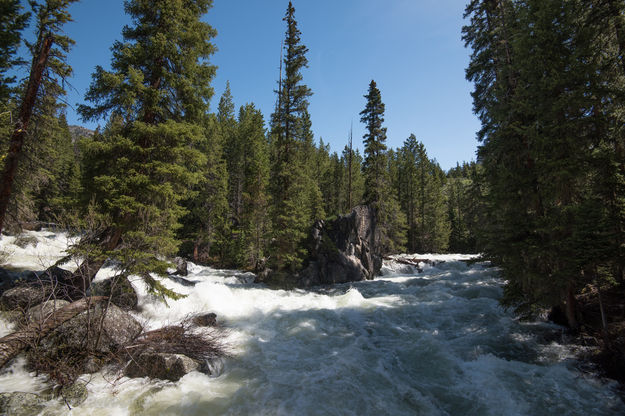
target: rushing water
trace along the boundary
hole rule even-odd
[[[470,267],[448,255],[445,262],[419,273],[395,263],[385,265],[384,275],[374,281],[357,283],[312,291],[277,291],[247,283],[231,272],[194,267],[188,279],[199,282],[192,288],[169,282],[169,287],[188,294],[187,298],[164,305],[141,295],[141,317],[152,327],[179,321],[191,313],[215,311],[222,326],[228,328],[228,340],[234,356],[224,360],[216,376],[190,373],[177,383],[97,376],[89,379],[90,399],[69,414],[76,415],[500,415],[624,415],[625,407],[614,385],[577,371],[572,354],[566,346],[558,344],[560,328],[544,323],[521,323],[497,304],[501,293],[497,270],[478,264]],[[9,372],[0,375],[0,391],[40,391],[45,385],[24,371],[22,362],[18,361]],[[49,414],[68,414],[68,409],[50,401]],[[145,293],[138,282],[139,293]]]

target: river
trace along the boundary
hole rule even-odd
[[[625,407],[615,384],[578,371],[571,347],[560,343],[562,328],[543,322],[522,323],[499,306],[502,282],[495,269],[479,263],[468,267],[461,256],[432,256],[444,262],[420,272],[390,261],[376,280],[308,291],[269,290],[261,285],[248,283],[234,272],[192,266],[188,279],[198,283],[192,288],[169,282],[170,287],[189,296],[165,305],[148,297],[138,281],[134,283],[139,289],[142,311],[136,315],[151,328],[178,321],[195,312],[216,312],[233,355],[214,365],[215,375],[191,373],[175,383],[97,375],[87,379],[90,396],[86,402],[68,413],[74,415],[465,415],[624,415]],[[41,391],[45,386],[42,379],[32,378],[19,360],[0,376],[0,391]],[[52,401],[45,414],[68,414],[67,408]]]

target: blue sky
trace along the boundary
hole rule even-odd
[[[354,141],[360,148],[364,129],[359,120],[359,113],[365,106],[364,95],[372,78],[376,81],[386,107],[385,124],[388,129],[387,146],[397,148],[412,132],[425,144],[430,158],[436,158],[445,170],[456,165],[456,161],[475,160],[475,133],[479,128],[479,122],[473,114],[470,93],[472,87],[463,77],[469,54],[461,39],[462,15],[465,1],[458,0],[295,0],[296,16],[302,35],[302,41],[309,49],[309,68],[304,71],[304,81],[314,93],[310,100],[310,109],[315,137],[330,143],[333,151],[340,151],[346,143],[351,121],[354,126]],[[274,91],[278,77],[281,41],[284,37],[285,27],[282,21],[288,0],[214,0],[214,5],[204,19],[219,31],[214,41],[219,50],[211,60],[219,68],[212,84],[215,90],[210,110],[215,110],[226,83],[230,81],[236,107],[252,101],[268,119],[275,102]],[[130,21],[123,12],[123,0],[83,0],[70,7],[74,21],[66,26],[66,31],[77,43],[68,57],[74,71],[68,98],[68,122],[94,128],[97,124],[81,122],[72,108],[81,103],[95,65],[110,66],[110,45],[121,38],[121,28]]]

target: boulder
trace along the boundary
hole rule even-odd
[[[339,217],[332,221],[318,221],[314,224],[311,235],[310,255],[307,267],[300,271],[297,276],[300,286],[308,287],[318,285],[342,283],[365,280],[372,280],[380,271],[382,264],[382,256],[376,226],[375,213],[372,207],[366,206],[357,206],[350,214]]]
[[[130,378],[145,377],[155,378],[164,380],[177,381],[185,375],[189,373],[200,369],[200,364],[196,361],[184,355],[180,354],[162,353],[146,352],[141,354],[129,363],[125,370],[125,375]]]
[[[111,302],[123,310],[127,311],[136,309],[138,304],[138,297],[132,285],[126,276],[116,276],[103,281],[92,283],[91,288],[91,294],[94,296],[106,296],[111,298]]]
[[[51,293],[51,289],[49,285],[22,285],[6,290],[0,297],[0,307],[4,310],[25,310],[39,304],[48,299]]]
[[[181,276],[187,276],[188,274],[188,265],[187,261],[180,257],[176,257],[173,262],[176,267],[176,270],[174,274]]]
[[[214,313],[208,313],[206,314],[198,315],[194,316],[191,320],[194,325],[202,327],[213,327],[218,326],[216,318],[218,316]]]
[[[49,318],[56,310],[61,308],[70,303],[64,300],[58,300],[52,299],[44,302],[31,308],[26,312],[25,317],[27,322],[42,322]]]
[[[59,326],[56,330],[42,340],[39,349],[51,358],[64,356],[64,352],[73,351],[90,351],[94,353],[107,354],[132,341],[141,333],[142,327],[132,316],[112,303],[107,308],[106,304],[98,303],[93,308],[78,315]]]
[[[6,291],[14,287],[16,278],[15,274],[8,270],[0,267],[0,295]]]
[[[74,407],[78,406],[83,403],[87,399],[88,395],[88,391],[85,384],[81,382],[76,382],[72,384],[61,388],[58,394],[70,407]]]
[[[0,393],[0,415],[23,416],[31,416],[40,413],[45,407],[45,400],[36,394],[32,393],[15,392],[11,393]]]

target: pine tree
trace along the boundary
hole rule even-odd
[[[311,150],[312,136],[308,111],[308,97],[313,94],[308,87],[302,83],[303,77],[301,72],[308,64],[306,56],[308,50],[301,42],[301,33],[298,28],[294,15],[295,10],[290,1],[284,19],[287,25],[284,46],[284,78],[280,79],[276,109],[272,115],[270,136],[272,161],[272,168],[270,188],[272,197],[271,208],[273,223],[273,232],[271,266],[277,269],[294,271],[299,267],[307,252],[303,244],[315,216],[322,214],[322,203],[316,182],[311,177],[311,171],[306,162]]]
[[[382,126],[384,119],[384,113],[385,107],[381,99],[381,95],[373,79],[369,86],[368,94],[364,96],[367,101],[365,108],[360,114],[361,120],[366,126],[366,132],[364,136],[365,154],[363,166],[363,172],[365,184],[364,197],[364,202],[372,206],[376,213],[377,225],[382,251],[387,253],[401,251],[405,243],[405,217],[401,211],[396,196],[393,192],[388,168],[389,168],[385,142],[386,138],[386,128]]]
[[[398,152],[398,171],[399,182],[395,185],[401,192],[399,198],[408,223],[407,234],[408,239],[407,248],[410,252],[442,252],[447,249],[449,240],[449,228],[447,206],[444,193],[444,175],[438,164],[429,159],[424,145],[412,134],[404,143],[403,147]]]
[[[27,25],[30,14],[22,12],[22,7],[19,0],[0,0],[0,103],[0,114],[6,111],[3,106],[5,105],[11,94],[11,85],[15,80],[15,76],[6,76],[6,72],[22,62],[16,55],[18,48],[21,43],[22,32]]]
[[[342,166],[343,164],[344,175],[347,179],[344,182],[341,192],[344,196],[342,199],[344,204],[341,209],[341,213],[346,213],[351,212],[352,209],[363,201],[365,186],[364,177],[362,173],[362,169],[363,159],[358,149],[355,150],[348,144],[344,149],[342,153],[341,160]]]
[[[612,127],[623,125],[619,96],[623,90],[622,50],[618,35],[623,12],[614,14],[615,2],[598,2],[592,7],[581,1],[564,2],[531,0],[516,2],[500,1],[474,1],[466,8],[472,24],[464,29],[465,40],[474,50],[466,76],[477,84],[473,96],[476,110],[482,121],[481,139],[483,143],[478,152],[487,186],[487,244],[484,249],[502,268],[509,283],[506,288],[506,302],[530,310],[536,306],[564,305],[570,327],[578,327],[574,297],[584,286],[598,280],[599,270],[610,270],[611,276],[619,276],[619,246],[622,242],[622,209],[619,200],[619,172],[623,165],[619,151],[623,142],[622,131]]]
[[[55,98],[64,93],[58,80],[71,75],[71,68],[66,62],[66,55],[74,41],[63,34],[62,28],[64,24],[72,20],[66,8],[77,0],[47,0],[42,4],[34,1],[30,3],[36,18],[36,39],[34,43],[27,43],[32,55],[32,60],[29,79],[24,90],[16,123],[9,143],[9,147],[4,160],[4,167],[0,189],[0,232],[3,227],[7,210],[11,201],[13,186],[18,169],[20,159],[40,93],[40,84],[45,83],[48,88],[45,94],[47,98]],[[9,32],[8,52],[11,57],[11,44],[15,45],[15,32]],[[22,18],[17,16],[18,29]]]
[[[243,265],[257,271],[261,269],[267,254],[268,241],[271,225],[268,214],[269,204],[268,186],[270,173],[268,144],[265,137],[264,120],[261,112],[251,104],[241,107],[239,112],[238,135],[239,140],[245,149],[244,156],[244,183],[242,189],[242,201],[243,205],[241,223],[244,246],[243,257],[244,255]]]
[[[369,86],[368,94],[364,96],[367,101],[365,109],[360,113],[361,117],[361,122],[365,124],[367,131],[364,136],[365,156],[363,167],[363,171],[365,178],[365,193],[364,197],[365,203],[370,204],[378,203],[381,199],[381,194],[388,185],[388,179],[386,173],[386,128],[382,127],[384,120],[384,115],[385,107],[381,99],[381,94],[377,87],[376,83],[372,80]]]
[[[100,266],[105,255],[121,259],[128,270],[148,278],[147,272],[164,272],[165,264],[156,260],[156,255],[173,255],[178,245],[175,235],[179,220],[185,211],[180,205],[181,198],[207,174],[201,171],[207,159],[197,148],[209,149],[210,122],[205,117],[213,91],[209,85],[216,69],[207,61],[216,48],[210,43],[216,32],[200,19],[211,7],[211,0],[135,1],[126,2],[126,9],[134,24],[123,29],[123,42],[114,43],[111,72],[97,66],[86,99],[94,105],[78,108],[83,117],[88,120],[111,116],[107,130],[93,140],[86,150],[90,163],[86,177],[92,208],[109,224],[97,241],[105,254],[80,267],[88,282]],[[167,293],[163,287],[148,279],[154,291]]]

